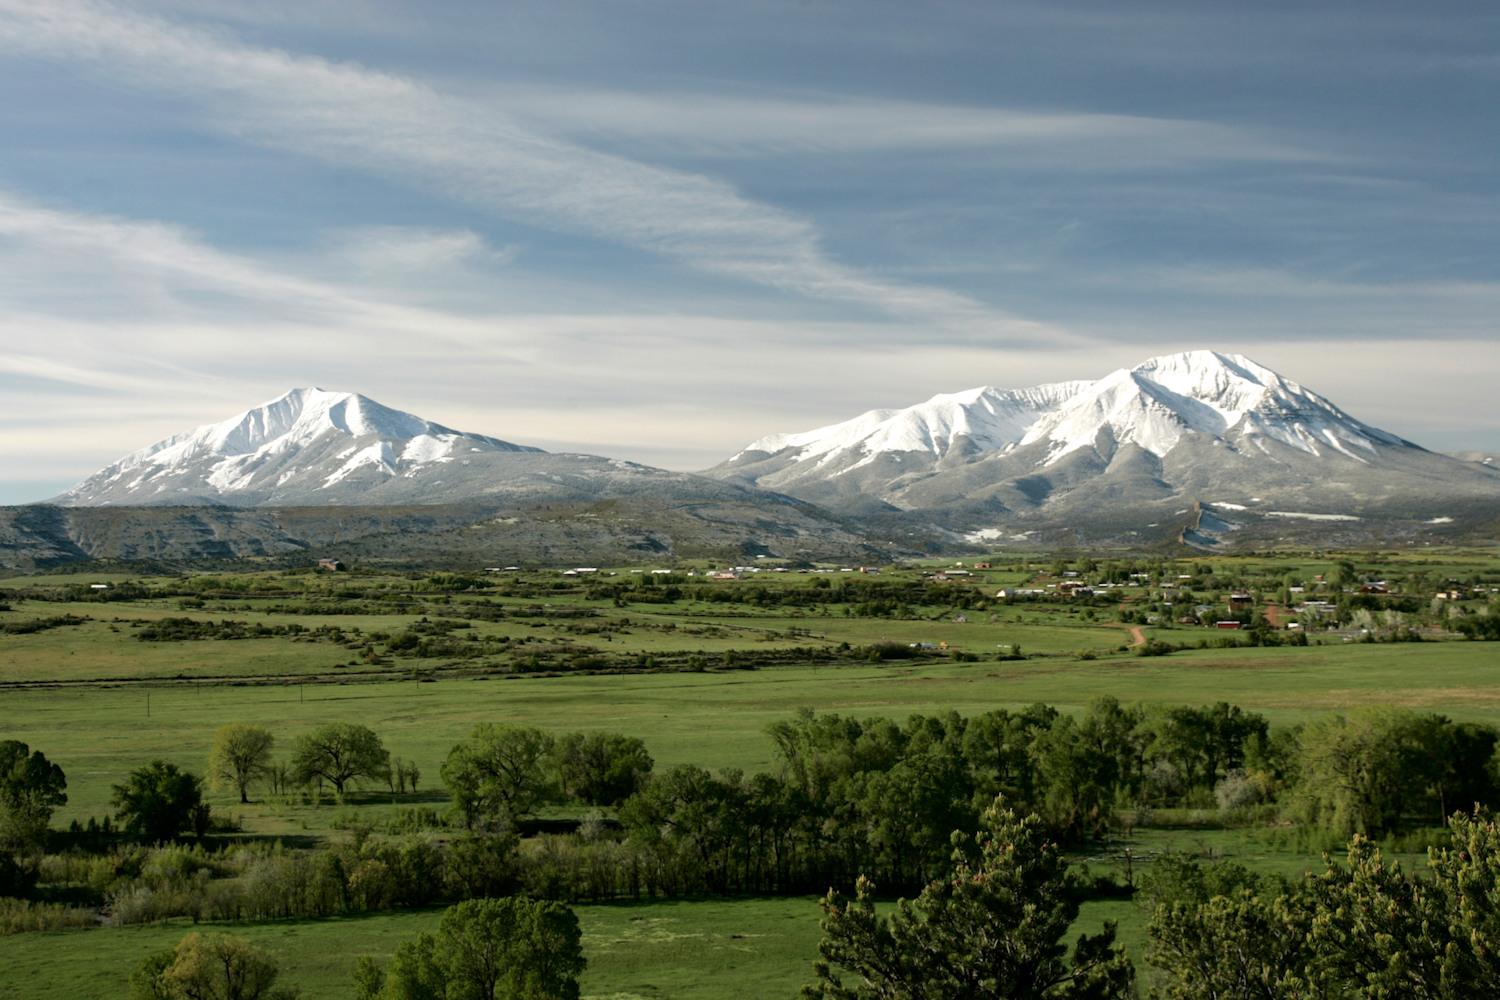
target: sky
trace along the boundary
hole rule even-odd
[[[399,3],[385,0],[0,0],[0,504],[51,497],[127,452],[305,386],[354,391],[452,427],[554,450],[587,451],[681,469],[707,468],[769,432],[801,430],[963,389],[1096,377],[1158,354],[1202,347],[1245,354],[1329,397],[1357,417],[1437,450],[1500,450],[1500,9],[1491,3],[911,2],[804,0]]]

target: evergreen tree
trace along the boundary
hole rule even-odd
[[[1075,880],[1056,844],[1048,840],[1037,816],[1019,819],[998,800],[984,816],[980,834],[974,842],[956,833],[952,874],[929,884],[914,902],[901,899],[889,918],[876,913],[873,884],[862,876],[850,901],[831,891],[824,901],[823,937],[814,982],[803,989],[805,1000],[1003,1000],[1039,1000],[1057,998],[1100,1000],[1133,995],[1134,969],[1114,944],[1113,924],[1096,935],[1081,935],[1070,957],[1064,939],[1078,912]]]

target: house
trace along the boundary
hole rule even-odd
[[[1372,582],[1359,586],[1359,594],[1385,595],[1389,593],[1389,587],[1383,582]]]
[[[972,564],[972,569],[977,570],[988,570],[992,568],[992,564],[989,562],[977,562]]]
[[[331,558],[320,558],[317,563],[317,570],[335,572],[344,570],[345,566],[340,560]]]
[[[1250,609],[1253,606],[1254,600],[1251,594],[1243,592],[1237,592],[1231,594],[1228,598],[1228,606],[1231,611],[1241,611]]]

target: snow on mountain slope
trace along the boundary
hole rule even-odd
[[[1317,456],[1326,446],[1353,458],[1376,443],[1399,444],[1399,439],[1354,420],[1327,400],[1241,355],[1196,351],[1151,359],[1130,369],[1120,369],[1096,381],[1071,381],[1015,390],[985,387],[939,396],[905,409],[872,411],[845,422],[801,433],[769,435],[753,443],[729,461],[781,453],[790,463],[817,460],[820,467],[831,465],[835,458],[909,452],[943,456],[962,438],[978,451],[1004,451],[1041,442],[1049,444],[1042,466],[1093,444],[1106,430],[1116,446],[1134,444],[1159,457],[1168,454],[1188,431],[1221,437],[1236,428],[1252,438],[1268,438]],[[855,461],[837,469],[844,474],[862,466]]]
[[[1224,355],[1209,351],[1196,351],[1150,359],[1130,369],[1117,370],[1089,386],[1029,428],[1019,444],[1047,441],[1050,446],[1046,465],[1074,451],[1094,445],[1101,432],[1108,431],[1117,445],[1135,444],[1159,458],[1169,454],[1189,431],[1221,439],[1236,429],[1264,452],[1267,438],[1317,457],[1328,447],[1350,458],[1371,457],[1376,443],[1399,444],[1400,439],[1356,421],[1326,399],[1241,355]]]
[[[430,469],[486,453],[539,453],[534,449],[483,436],[463,433],[384,406],[359,394],[302,387],[224,421],[179,434],[123,458],[57,499],[61,503],[74,505],[206,502],[255,503],[282,500],[308,500],[345,482],[365,487],[398,477],[417,478]]]
[[[1358,512],[1420,510],[1442,497],[1479,510],[1500,500],[1500,473],[1435,454],[1353,418],[1326,398],[1239,354],[1192,351],[1153,358],[1092,381],[1064,382],[1017,390],[982,388],[936,397],[910,408],[872,411],[850,421],[802,433],[765,436],[708,473],[721,479],[776,489],[839,510],[876,515],[912,510],[962,531],[1043,521],[1116,533],[1141,523],[1153,528],[1196,499],[1250,490],[1291,510],[1319,510],[1324,499]]]
[[[1085,382],[1067,382],[1019,390],[999,390],[988,387],[935,396],[925,402],[900,410],[873,410],[851,420],[802,433],[769,435],[749,445],[736,458],[755,452],[771,454],[796,448],[796,460],[827,459],[851,452],[868,455],[886,452],[926,452],[942,457],[964,437],[981,450],[1002,449],[1019,441],[1026,430],[1041,416],[1089,384]]]
[[[787,539],[841,530],[832,518],[808,504],[738,484],[591,455],[551,453],[486,436],[461,432],[385,406],[359,394],[298,388],[225,421],[177,435],[125,457],[53,501],[65,507],[217,506],[241,508],[392,507],[481,504],[521,511],[537,504],[591,504],[601,500],[627,501],[620,511],[659,512],[668,521],[674,508],[686,506],[697,512],[686,516],[693,525],[715,517],[750,539],[759,532],[781,532]],[[230,523],[208,518],[204,525]],[[220,528],[204,528],[212,538]]]

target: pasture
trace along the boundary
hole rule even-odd
[[[53,818],[54,828],[110,814],[111,787],[133,768],[158,757],[201,774],[215,729],[228,722],[258,723],[274,733],[278,757],[313,727],[332,721],[362,722],[423,775],[416,794],[367,786],[342,802],[254,794],[247,806],[221,791],[208,798],[216,814],[234,818],[240,836],[314,845],[417,804],[441,811],[446,800],[438,774],[449,750],[479,722],[518,723],[554,732],[613,731],[643,739],[659,769],[682,763],[755,773],[777,766],[768,727],[804,708],[862,717],[1017,709],[1040,701],[1077,715],[1100,696],[1146,705],[1235,704],[1283,727],[1356,706],[1395,705],[1500,726],[1500,645],[1457,639],[1452,623],[1495,607],[1500,561],[1487,552],[1144,560],[1137,574],[1053,558],[1019,559],[936,586],[937,565],[888,571],[876,580],[849,573],[769,575],[712,583],[675,575],[681,596],[665,600],[661,584],[629,573],[560,585],[555,574],[530,573],[498,580],[387,575],[246,573],[149,578],[119,574],[21,577],[0,584],[0,739],[22,740],[65,769],[69,802]],[[791,996],[805,979],[816,950],[818,909],[812,897],[580,905],[588,965],[583,994],[598,998]],[[122,995],[124,978],[145,953],[173,944],[189,925],[170,924],[0,936],[0,999]],[[1339,560],[1365,578],[1390,577],[1394,599],[1422,609],[1308,626],[1306,643],[1256,645],[1176,618],[1173,581],[1228,614],[1228,594],[1252,590],[1260,607],[1295,583],[1346,603],[1335,585],[1312,583]],[[358,955],[387,955],[400,940],[436,924],[436,910],[237,925],[228,928],[275,951],[286,981],[317,997],[352,996],[351,970]],[[1318,854],[1253,829],[1140,827],[1128,843],[1145,859],[1166,848],[1243,862],[1259,870],[1292,874],[1318,864]],[[1135,902],[1112,900],[1087,904],[1081,926],[1113,918],[1140,967],[1147,914]],[[1061,599],[1060,582],[1110,574],[1130,581],[1087,601]],[[1096,845],[1090,864],[1101,871],[1119,870],[1122,841]],[[1049,588],[1044,599],[1017,603],[995,599],[998,587]],[[1465,599],[1443,604],[1431,592],[1461,580]],[[1168,643],[1167,655],[1138,655],[1145,639]],[[1429,641],[1380,641],[1420,627]]]

